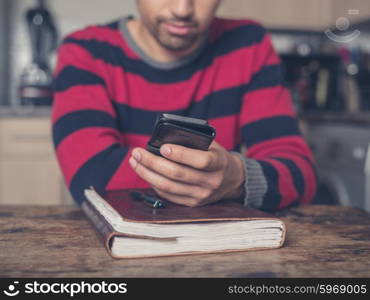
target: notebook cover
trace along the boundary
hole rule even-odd
[[[134,198],[130,194],[130,190],[110,191],[102,197],[127,221],[138,222],[161,223],[174,223],[216,221],[223,221],[240,220],[266,218],[275,218],[269,214],[243,205],[232,200],[225,200],[204,206],[198,207],[189,207],[176,204],[165,200],[157,196],[153,190],[149,189],[134,189],[144,194],[155,196],[163,201],[166,207],[154,209],[143,202]]]

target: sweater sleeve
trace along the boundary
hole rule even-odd
[[[146,183],[139,178],[129,165],[128,160],[132,148],[124,146],[119,128],[120,124],[106,84],[104,67],[95,59],[80,45],[68,43],[67,38],[58,50],[58,61],[54,76],[54,101],[52,111],[53,140],[57,158],[67,185],[75,201],[80,205],[84,200],[84,189],[91,186],[102,192],[112,189],[119,189],[135,187],[147,187]]]
[[[240,128],[242,144],[246,149],[243,158],[246,172],[245,193],[245,204],[268,210],[280,209],[294,203],[309,203],[316,192],[316,180],[314,160],[311,152],[300,132],[298,123],[289,92],[283,85],[282,69],[280,60],[273,48],[269,35],[265,34],[257,48],[251,65],[252,73],[247,89],[243,99],[240,117]]]

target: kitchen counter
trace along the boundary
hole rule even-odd
[[[312,113],[314,112],[299,114],[299,119],[303,121],[330,122],[334,123],[338,122],[343,123],[347,123],[363,125],[370,125],[370,111],[368,112],[351,113],[341,112],[320,112]],[[51,113],[51,107],[29,107],[31,108],[23,107],[0,106],[0,118],[5,117],[50,117]]]
[[[22,206],[0,206],[0,277],[156,277],[325,277],[370,277],[370,214],[362,210],[348,207],[311,205],[295,207],[278,212],[276,216],[283,219],[287,227],[287,234],[284,246],[279,249],[216,254],[191,255],[187,256],[115,260],[110,258],[91,225],[79,208],[62,206],[48,207]]]
[[[49,107],[29,107],[31,108],[23,107],[1,106],[0,107],[0,118],[29,118],[46,117],[50,117],[51,113],[51,108]]]
[[[314,113],[312,112],[308,113],[304,113],[299,116],[300,120],[311,122],[311,121],[316,122],[320,122],[343,123],[350,123],[353,125],[370,125],[370,111],[368,112],[349,113],[345,112],[318,112]]]

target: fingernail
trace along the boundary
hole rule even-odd
[[[138,150],[134,150],[132,153],[132,155],[136,160],[137,161],[139,162],[141,159],[141,154]]]
[[[137,161],[132,157],[130,157],[129,162],[132,167],[132,168],[136,168],[137,164]]]
[[[163,155],[165,156],[169,156],[171,153],[171,148],[167,146],[162,146],[160,150]]]

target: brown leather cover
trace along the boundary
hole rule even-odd
[[[192,208],[178,205],[162,199],[165,203],[165,208],[153,209],[139,200],[134,199],[130,194],[130,190],[122,190],[118,191],[110,191],[102,197],[122,216],[125,221],[136,222],[159,223],[184,223],[195,222],[218,221],[252,220],[259,219],[278,219],[269,214],[243,205],[231,200],[225,200],[206,206]],[[150,257],[152,256],[114,257],[111,250],[112,242],[114,237],[130,237],[130,235],[120,232],[115,231],[113,228],[92,204],[87,200],[82,205],[82,210],[92,224],[110,256],[114,258],[129,258]],[[243,250],[238,249],[236,250],[230,249],[218,251],[201,252],[192,252],[164,255],[165,256],[172,256],[196,254],[231,252],[237,252],[249,250],[262,250],[267,248],[255,248]],[[283,225],[281,242],[278,248],[282,246],[285,240],[286,230],[285,224],[282,222]],[[151,195],[155,195],[154,191],[149,189],[134,190],[138,191]],[[134,236],[138,238],[153,239],[161,240],[161,238],[156,238],[145,236]]]
[[[212,204],[196,208],[183,206],[172,203],[156,196],[153,190],[147,189],[135,190],[146,194],[155,196],[163,201],[165,205],[165,208],[153,209],[142,201],[134,199],[130,194],[130,190],[118,191],[110,191],[103,197],[126,221],[139,222],[162,223],[177,223],[192,222],[240,220],[271,217],[271,215],[256,209],[246,207],[232,200],[226,200]]]

